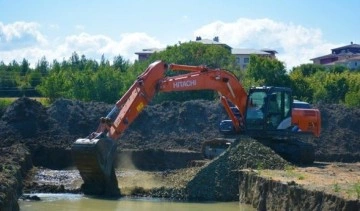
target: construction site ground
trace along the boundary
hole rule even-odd
[[[304,167],[293,166],[293,165],[286,166],[285,170],[251,169],[251,171],[255,171],[260,176],[285,183],[296,183],[306,189],[322,191],[329,194],[336,195],[349,200],[357,200],[360,196],[360,163],[317,162],[313,165]],[[117,168],[116,173],[118,181],[122,194],[126,196],[151,196],[149,192],[152,189],[166,188],[171,189],[177,189],[186,187],[187,183],[200,171],[201,167],[193,167],[189,168],[167,171],[147,171],[128,168]],[[82,182],[79,172],[75,169],[71,170],[56,170],[40,168],[34,168],[29,175],[25,191],[26,193],[47,192],[59,193],[66,192],[72,192],[79,193]]]
[[[126,165],[118,166],[116,171],[122,194],[145,195],[181,198],[185,196],[191,200],[229,199],[233,185],[229,180],[236,177],[233,169],[250,169],[261,176],[286,183],[295,183],[309,189],[316,189],[350,199],[358,199],[360,191],[360,127],[360,109],[328,104],[313,105],[321,110],[322,124],[321,137],[305,140],[315,146],[316,162],[312,166],[296,166],[284,160],[271,150],[250,138],[242,137],[239,145],[213,161],[197,159],[201,149],[201,142],[220,137],[217,124],[227,116],[220,103],[200,100],[185,102],[168,102],[148,106],[121,137],[118,143],[118,151],[131,150],[138,152]],[[22,145],[29,150],[34,166],[25,181],[24,192],[79,192],[80,178],[72,163],[70,149],[73,142],[78,138],[84,138],[97,128],[99,117],[105,116],[114,105],[92,102],[88,103],[64,99],[58,100],[49,107],[42,106],[39,102],[26,98],[20,98],[5,110],[0,112],[0,146],[3,151],[10,151],[5,157],[3,152],[0,157],[4,170],[9,165],[14,165],[18,145]],[[196,162],[175,162],[180,157],[185,160],[201,160]],[[0,178],[6,178],[7,171],[1,170]],[[221,195],[203,195],[213,192]],[[149,160],[149,154],[158,156],[152,156],[154,160]],[[168,153],[170,151],[183,153]]]
[[[346,199],[354,200],[358,200],[360,196],[360,163],[350,163],[328,162],[315,162],[314,165],[304,167],[294,166],[289,166],[284,169],[286,170],[258,170],[259,175],[276,181],[280,181],[284,183],[295,183],[302,186],[304,188],[311,190],[316,190],[335,195],[339,196]]]

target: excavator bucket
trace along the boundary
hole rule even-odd
[[[117,145],[111,140],[105,137],[97,139],[77,139],[73,144],[71,149],[72,153],[73,160],[80,173],[81,176],[84,182],[81,187],[82,191],[86,194],[91,195],[97,195],[114,197],[115,196],[120,196],[120,191],[119,189],[114,167],[114,157],[115,159]]]

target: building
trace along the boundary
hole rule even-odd
[[[138,52],[136,52],[134,53],[138,55],[138,59],[139,61],[143,61],[149,58],[153,53],[158,52],[165,50],[165,48],[151,48],[147,49],[142,49],[142,51]]]
[[[269,49],[255,50],[257,49],[237,49],[233,48],[226,44],[219,41],[219,37],[217,36],[212,39],[203,39],[200,36],[196,37],[195,42],[197,42],[208,45],[220,45],[227,49],[236,57],[236,61],[239,66],[244,69],[246,67],[250,60],[250,56],[253,55],[266,56],[264,57],[276,58],[276,55],[277,51]],[[149,58],[151,54],[164,50],[166,49],[164,48],[153,48],[149,49],[144,49],[141,51],[134,53],[138,55],[138,60],[141,61],[145,60]]]
[[[228,50],[231,51],[232,48],[226,44],[219,41],[219,37],[217,36],[212,39],[213,40],[207,39],[203,39],[200,36],[196,37],[195,43],[196,42],[201,43],[207,45],[218,45],[222,46]]]
[[[343,46],[338,48],[331,49],[331,54],[326,55],[318,57],[311,59],[312,60],[314,64],[318,64],[326,66],[343,65],[349,68],[350,69],[359,69],[360,67],[360,46],[359,44],[355,44],[351,41],[350,45]]]
[[[272,58],[276,58],[275,53],[276,55],[277,51],[269,49],[255,50],[257,49],[238,49],[234,48],[231,52],[236,58],[236,63],[243,69],[245,69],[248,64],[250,60],[250,56],[252,55],[256,55],[261,56]]]

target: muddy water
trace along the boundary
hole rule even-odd
[[[253,211],[255,209],[247,205],[242,205],[237,202],[228,202],[222,203],[218,202],[214,203],[194,203],[176,202],[157,199],[141,198],[122,198],[118,200],[108,200],[85,197],[85,196],[77,194],[35,194],[41,198],[42,200],[37,202],[33,201],[19,201],[21,211],[34,211],[43,210],[60,211],[85,210],[89,211],[94,210],[100,210],[104,211],[111,210],[118,210],[135,211],[141,210],[154,211],[169,210],[176,211],[180,210],[193,211],[201,210],[212,211],[216,211],[220,210],[225,211]]]

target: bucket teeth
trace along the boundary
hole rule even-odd
[[[91,195],[119,196],[120,193],[114,167],[114,159],[116,154],[116,150],[117,146],[113,141],[107,138],[102,138],[98,139],[77,139],[72,146],[72,155],[74,163],[78,169],[82,178],[84,182],[81,188],[84,194]]]

